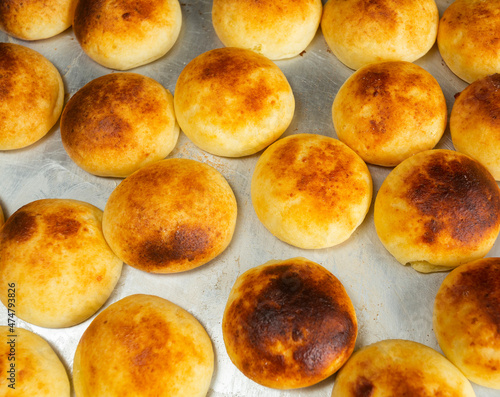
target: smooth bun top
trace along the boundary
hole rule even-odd
[[[38,396],[36,397],[70,397],[70,384],[66,370],[59,358],[46,340],[32,332],[16,326],[13,332],[12,326],[0,326],[0,336],[4,342],[0,346],[0,369],[5,375],[0,378],[1,397]],[[12,384],[9,379],[15,380]]]
[[[37,52],[27,47],[16,44],[0,43],[0,150],[8,150],[22,148],[32,144],[42,138],[56,123],[61,113],[64,99],[64,86],[59,72],[50,61]]]
[[[269,147],[258,160],[252,178],[251,191],[252,203],[258,217],[270,232],[281,240],[300,248],[313,249],[331,247],[347,240],[364,219],[371,204],[372,192],[372,180],[368,168],[361,158],[347,146],[338,140],[330,137],[314,134],[295,134],[279,140]]]
[[[319,26],[322,12],[322,0],[282,0],[278,1],[270,0],[214,0],[212,11],[213,26],[218,36],[225,46],[244,48],[252,50],[274,60],[293,57],[301,53],[313,39]]]
[[[462,79],[470,83],[480,78],[496,73],[500,73],[500,40],[498,40],[498,33],[500,29],[500,0],[456,0],[446,9],[440,21],[437,41],[440,53],[443,59],[452,72]]]
[[[384,340],[365,347],[354,353],[351,358],[337,375],[331,397],[392,396],[403,396],[422,397],[435,396],[458,397],[475,397],[474,391],[470,383],[460,371],[443,356],[431,348],[416,342],[404,340]]]
[[[434,0],[329,0],[325,5],[321,25],[324,36],[330,48],[340,61],[353,70],[374,62],[399,60],[412,62],[426,54],[432,47],[436,39],[439,20],[438,9]]]
[[[224,340],[228,354],[233,363],[248,377],[254,381],[265,386],[280,389],[290,389],[310,386],[330,376],[340,368],[353,352],[357,334],[357,319],[350,299],[340,281],[325,268],[304,258],[293,258],[280,261],[271,261],[247,271],[237,279],[231,291],[225,310],[222,324]]]
[[[281,136],[291,123],[295,108],[295,102],[292,90],[284,74],[271,60],[250,50],[235,48],[221,48],[208,51],[195,58],[183,69],[177,81],[174,98],[175,111],[181,129],[198,147],[215,155],[237,157],[253,154],[264,148]]]
[[[10,216],[0,231],[0,298],[7,307],[8,301],[8,283],[15,283],[19,288],[16,292],[16,316],[35,325],[51,328],[59,328],[73,326],[85,320],[95,313],[105,302],[113,290],[121,274],[122,262],[113,253],[104,239],[101,229],[102,211],[88,203],[66,199],[43,199],[26,204]]]
[[[205,264],[221,253],[229,244],[232,238],[236,222],[237,210],[236,200],[229,184],[217,170],[203,163],[187,159],[173,158],[160,161],[140,169],[124,180],[111,194],[104,210],[103,223],[103,231],[106,239],[113,251],[129,265],[148,272],[161,273],[171,273],[185,271]]]
[[[160,297],[148,295],[130,295],[111,305],[100,313],[87,328],[81,338],[75,354],[73,368],[75,392],[78,397],[90,397],[101,396],[114,397],[133,396],[156,397],[205,397],[208,391],[214,367],[214,354],[210,337],[196,318],[182,308]]]
[[[394,61],[371,64],[363,67],[350,76],[337,93],[332,108],[332,116],[337,136],[360,156],[365,162],[385,166],[394,166],[416,153],[433,148],[440,140],[445,130],[447,122],[447,109],[445,97],[439,84],[433,76],[421,67],[409,62]]]
[[[453,144],[457,150],[474,158],[486,167],[497,181],[500,181],[500,74],[495,74],[477,80],[464,89],[460,94],[456,95],[450,118],[450,131]]]
[[[410,264],[419,271],[445,270],[484,256],[492,247],[500,230],[500,189],[491,175],[481,164],[466,155],[451,150],[429,150],[415,155],[404,161],[391,172],[384,181],[377,195],[375,206],[374,220],[377,232],[382,242],[401,264]]]
[[[95,61],[106,67],[121,70],[128,70],[151,62],[165,55],[175,43],[179,35],[182,22],[182,15],[179,0],[123,0],[119,1],[107,0],[79,0],[76,7],[73,27],[75,35],[83,50]]]
[[[498,310],[500,303],[500,258],[484,258],[460,266],[452,271],[444,280],[437,294],[434,306],[433,324],[439,344],[448,359],[454,363],[472,382],[491,388],[500,389],[500,374],[498,370],[500,366],[500,316]]]
[[[73,21],[74,11],[77,0],[31,0],[27,1],[7,0],[3,0],[0,4],[0,29],[10,35],[23,40],[39,40],[52,37],[62,32],[71,26]]]
[[[125,177],[142,167],[166,157],[175,146],[179,133],[179,128],[176,122],[173,104],[173,96],[159,83],[148,77],[133,73],[112,73],[93,80],[80,89],[67,103],[61,117],[61,140],[68,154],[80,167],[93,174],[102,176]]]

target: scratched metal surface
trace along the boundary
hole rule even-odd
[[[270,235],[257,219],[250,200],[250,179],[259,154],[239,159],[222,158],[201,152],[181,133],[177,146],[169,157],[187,157],[210,164],[225,176],[235,192],[239,208],[238,221],[233,240],[226,251],[207,265],[185,273],[170,275],[152,275],[125,265],[120,281],[104,307],[130,294],[143,293],[158,295],[178,304],[193,314],[204,326],[212,339],[216,356],[216,366],[209,394],[213,397],[234,396],[310,396],[322,397],[330,395],[334,381],[332,377],[310,388],[290,391],[281,391],[265,388],[249,380],[232,365],[224,349],[221,327],[222,315],[229,292],[238,275],[269,260],[303,256],[323,265],[340,279],[352,299],[359,320],[359,331],[356,348],[387,338],[401,338],[420,342],[440,351],[431,324],[434,297],[446,273],[424,275],[398,264],[379,242],[373,223],[373,204],[364,222],[347,242],[333,248],[321,250],[303,250],[289,246]],[[83,200],[103,209],[109,195],[121,180],[93,176],[78,168],[69,158],[62,147],[58,123],[44,139],[26,149],[0,153],[0,203],[7,217],[26,203],[43,198],[70,198]],[[296,111],[293,122],[285,134],[312,133],[336,137],[331,118],[331,106],[338,89],[353,72],[339,62],[329,50],[320,30],[304,54],[293,59],[276,62],[288,78],[296,97]],[[211,23],[211,2],[207,0],[183,1],[183,27],[176,45],[165,57],[149,65],[131,70],[156,79],[174,94],[176,79],[186,64],[200,53],[223,46],[216,36]],[[54,63],[63,77],[67,100],[87,82],[112,71],[95,63],[83,53],[70,29],[54,38],[36,42],[21,42],[0,32],[0,41],[19,43],[35,49]],[[48,330],[17,319],[17,325],[43,336],[59,355],[71,377],[74,352],[81,335],[94,317],[81,324],[67,329]],[[453,102],[453,95],[466,87],[466,83],[456,77],[447,69],[434,45],[430,52],[416,63],[434,75],[443,89],[450,112]],[[374,198],[389,169],[369,165],[374,183]],[[499,392],[474,385],[478,397],[497,397]],[[437,147],[453,149],[448,129]],[[437,1],[441,16],[452,0]],[[0,307],[0,324],[7,324],[7,309]],[[500,245],[498,241],[488,256],[500,256]]]

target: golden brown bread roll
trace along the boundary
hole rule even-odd
[[[111,194],[104,210],[103,223],[103,231],[106,239],[113,251],[126,263],[141,270],[156,273],[173,273],[188,270],[205,264],[221,253],[229,244],[232,238],[235,226],[237,213],[237,204],[231,188],[222,175],[212,167],[194,160],[171,158],[142,168],[124,180]]]
[[[76,397],[91,397],[100,396],[115,397],[128,396],[183,397],[204,397],[208,392],[214,367],[214,355],[210,337],[196,318],[180,307],[160,297],[148,295],[131,295],[111,305],[100,313],[92,322],[81,337],[75,354],[73,368]]]
[[[71,26],[77,0],[31,0],[27,1],[9,0],[5,0],[0,3],[0,29],[12,36],[25,40],[38,40],[52,37],[62,32]]]
[[[69,156],[84,170],[99,176],[126,177],[141,167],[165,158],[175,146],[180,131],[175,118],[172,94],[156,81],[148,77],[133,73],[115,73],[106,75],[91,81],[82,88],[69,100],[62,113],[60,130],[62,142]]]
[[[111,0],[78,0],[73,23],[73,29],[76,37],[85,53],[96,62],[106,67],[119,70],[126,70],[150,63],[165,55],[175,43],[179,35],[182,23],[182,15],[179,0],[122,0],[118,2]]]
[[[223,317],[222,328],[225,345],[230,359],[243,374],[252,380],[264,386],[280,389],[288,389],[306,387],[317,383],[333,374],[344,364],[353,351],[357,334],[357,319],[352,303],[341,282],[325,268],[304,258],[294,258],[281,261],[270,261],[263,265],[251,269],[238,277],[230,293]]]
[[[439,15],[435,0],[330,0],[325,4],[321,24],[322,32],[331,51],[341,62],[352,69],[357,69],[373,62],[390,61],[398,60],[412,62],[418,59],[427,53],[435,43],[438,27]]]
[[[451,150],[430,150],[417,154],[402,162],[386,177],[376,197],[374,209],[374,221],[378,236],[388,251],[403,265],[409,264],[415,269],[422,272],[444,271],[462,264],[485,256],[492,247],[500,230],[500,189],[489,172],[480,163],[465,155]]]
[[[372,192],[372,181],[368,168],[361,158],[343,143],[333,138],[314,134],[299,134],[286,137],[274,143],[259,158],[252,177],[251,190],[252,204],[259,219],[270,232],[283,241],[301,248],[311,249],[331,247],[345,241],[363,221],[371,204]]]
[[[16,293],[16,316],[35,325],[52,328],[59,328],[72,326],[85,320],[95,313],[105,302],[113,290],[121,274],[122,263],[113,253],[104,239],[101,227],[102,210],[81,201],[65,199],[44,199],[32,202],[22,207],[11,216],[0,230],[0,299],[4,305],[8,305],[8,286],[13,283],[18,289]]]
[[[421,151],[432,149],[440,140],[445,130],[447,122],[447,108],[445,98],[440,86],[433,76],[422,68],[410,62],[392,61],[372,64],[363,67],[350,76],[337,93],[332,106],[333,122],[338,138],[352,149],[366,162],[384,166],[395,166],[405,159]]]
[[[2,373],[0,380],[0,388],[2,397],[26,396],[49,397],[70,397],[70,384],[66,370],[59,358],[49,344],[41,337],[27,330],[18,327],[0,326],[0,334],[3,343],[0,344],[0,369]]]
[[[500,258],[484,258],[463,265],[451,272],[444,280],[437,294],[434,305],[433,325],[438,342],[446,357],[460,369],[470,381],[491,388],[500,389],[500,322],[498,309],[500,302]]]
[[[0,43],[0,102],[0,150],[9,150],[22,148],[32,144],[47,134],[57,121],[62,111],[64,96],[64,86],[59,72],[50,61],[34,50],[17,44]]]
[[[180,128],[197,146],[206,151],[219,156],[238,157],[253,154],[264,148],[279,138],[288,127],[294,115],[295,103],[293,92],[285,76],[275,64],[265,57],[249,50],[234,48],[222,48],[208,51],[195,58],[183,69],[177,81],[174,98],[175,111]]]
[[[323,7],[321,0],[283,0],[279,1],[269,0],[256,1],[252,0],[213,0],[212,19],[215,32],[226,47],[236,47],[249,49],[261,54],[270,59],[275,60],[297,56],[307,47],[314,37],[319,26]]]
[[[477,80],[463,90],[456,98],[451,112],[450,123],[451,137],[456,150],[468,155],[480,162],[487,168],[496,180],[500,180],[500,74],[495,74]]]
[[[331,397],[389,396],[406,396],[419,397],[438,396],[461,397],[476,397],[472,386],[460,371],[438,352],[420,343],[404,340],[384,340],[365,347],[354,353],[346,364],[337,375]]]
[[[500,0],[456,0],[445,10],[439,24],[437,39],[439,51],[447,66],[460,78],[470,83],[480,78],[496,73],[500,73],[500,40],[498,40],[498,34],[500,27],[500,15],[497,11],[500,7]]]

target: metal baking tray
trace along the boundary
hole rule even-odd
[[[416,341],[440,351],[432,327],[433,301],[440,285],[447,273],[420,274],[408,267],[401,266],[382,246],[375,231],[373,219],[373,204],[364,222],[346,242],[332,248],[319,250],[304,250],[293,247],[273,237],[257,219],[250,198],[250,181],[259,153],[248,157],[233,159],[214,156],[200,150],[181,133],[176,147],[169,157],[191,158],[211,165],[224,175],[235,192],[239,213],[234,237],[229,247],[218,257],[206,265],[185,273],[166,275],[149,274],[125,265],[119,283],[104,307],[126,296],[137,293],[154,294],[172,301],[192,313],[203,325],[212,339],[216,357],[216,365],[208,397],[243,396],[301,396],[320,397],[331,396],[335,375],[309,388],[286,391],[275,390],[263,387],[246,378],[229,360],[223,342],[221,324],[223,312],[230,289],[238,276],[248,269],[270,260],[303,256],[326,267],[343,283],[356,309],[359,325],[356,349],[383,339],[398,338]],[[47,136],[32,146],[20,150],[0,152],[0,203],[7,217],[23,205],[41,198],[71,198],[86,201],[103,210],[110,194],[122,179],[96,177],[83,171],[67,155],[61,143],[59,128],[57,123]],[[353,72],[337,60],[328,48],[320,29],[313,41],[300,56],[276,62],[290,82],[296,99],[296,111],[292,123],[283,136],[299,133],[312,133],[336,137],[331,116],[331,106],[338,89]],[[184,23],[177,43],[167,55],[151,64],[131,70],[155,79],[175,94],[176,79],[187,63],[203,52],[223,46],[215,34],[211,20],[211,0],[181,0]],[[68,30],[53,38],[35,42],[20,41],[0,32],[0,41],[22,44],[40,52],[59,69],[65,85],[66,101],[89,81],[113,71],[97,64],[83,53],[72,30]],[[16,325],[34,332],[45,338],[59,355],[71,377],[74,352],[81,336],[95,316],[78,325],[63,329],[47,329],[35,326],[18,319]],[[455,95],[468,85],[450,72],[435,45],[429,53],[416,62],[435,77],[443,89],[450,113]],[[391,169],[369,165],[374,184],[374,199],[381,184]],[[478,397],[498,397],[498,391],[473,385]],[[448,129],[437,148],[453,149]],[[440,16],[453,0],[437,0]],[[0,324],[7,324],[7,309],[0,307]],[[499,240],[487,256],[500,256]]]

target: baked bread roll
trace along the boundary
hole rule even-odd
[[[0,4],[0,29],[10,35],[23,40],[38,40],[52,37],[62,32],[71,26],[76,4],[76,0],[31,0],[27,1],[2,1]]]
[[[106,67],[119,70],[126,70],[150,63],[164,56],[176,42],[179,35],[182,23],[182,15],[179,0],[123,0],[119,2],[111,0],[78,0],[73,23],[73,29],[76,37],[85,53],[96,62]]]
[[[2,373],[0,380],[0,388],[2,397],[26,396],[49,397],[70,397],[70,384],[66,370],[59,358],[49,344],[41,337],[23,328],[4,326],[0,326],[0,334],[3,343],[0,344],[0,369]],[[19,290],[16,286],[14,294]]]
[[[213,26],[217,35],[224,45],[228,47],[236,47],[249,49],[261,54],[268,58],[275,60],[294,57],[304,51],[314,37],[319,27],[323,7],[321,0],[282,0],[278,2],[271,0],[256,1],[252,0],[213,0],[212,15]]]
[[[500,124],[498,120],[500,113],[500,74],[495,74],[477,80],[463,90],[456,98],[450,115],[450,131],[453,144],[457,150],[475,159],[484,165],[496,180],[500,180]]]
[[[363,221],[370,207],[372,195],[372,181],[368,168],[359,156],[341,142],[333,138],[312,134],[299,134],[286,137],[274,143],[260,156],[254,171],[251,184],[251,196],[254,209],[259,219],[270,232],[284,242],[300,248],[313,249],[330,247],[341,243],[346,240]]]
[[[182,131],[200,148],[215,155],[231,157],[238,157],[256,153],[278,139],[288,127],[294,115],[295,103],[293,93],[285,76],[273,62],[261,55],[249,50],[233,48],[222,48],[208,51],[195,58],[184,68],[177,81],[174,98],[176,116]]]
[[[426,54],[431,48],[436,40],[439,20],[438,9],[434,0],[405,1],[395,0],[330,0],[325,4],[321,24],[322,32],[329,47],[335,56],[343,63],[351,69],[358,69],[370,63],[396,60],[412,62]]]
[[[122,299],[102,311],[92,322],[81,337],[74,358],[73,369],[76,397],[86,397],[105,396],[110,397],[133,396],[177,397],[202,397],[207,394],[211,381],[214,365],[214,355],[210,337],[196,318],[180,307],[160,297],[148,295],[133,295]]]
[[[262,385],[278,389],[289,389],[305,387],[315,384],[335,373],[345,362],[353,351],[357,334],[357,319],[352,303],[341,282],[325,268],[304,258],[293,258],[281,261],[270,261],[263,265],[251,269],[238,277],[230,293],[223,317],[222,328],[225,346],[230,359],[245,376]]]
[[[9,150],[22,148],[30,145],[44,137],[58,120],[62,110],[64,97],[64,86],[59,72],[50,61],[34,50],[17,44],[0,43],[0,102],[0,150]]]
[[[104,236],[116,255],[129,265],[144,271],[156,273],[174,273],[192,269],[208,262],[224,251],[231,241],[236,223],[237,205],[232,189],[222,175],[212,167],[196,161],[187,159],[171,158],[142,168],[127,178],[112,192],[104,209],[103,226]]]
[[[500,29],[500,15],[497,11],[500,7],[500,0],[456,0],[445,10],[439,24],[437,39],[439,51],[447,66],[460,78],[470,83],[480,78],[496,73],[500,73],[500,42],[497,37]]]
[[[444,280],[437,294],[434,305],[433,326],[438,342],[446,357],[460,369],[469,380],[480,385],[500,390],[500,334],[498,318],[499,314],[498,307],[500,300],[500,258],[484,258],[463,265],[451,272]]]
[[[156,81],[148,77],[133,73],[115,73],[102,76],[90,82],[82,88],[69,100],[62,113],[60,126],[62,143],[68,154],[75,163],[88,172],[100,176],[125,177],[142,167],[165,158],[175,146],[179,135],[179,127],[175,118],[172,94]]]
[[[29,203],[18,210],[9,218],[0,230],[0,299],[8,308],[8,290],[10,284],[16,284],[16,316],[28,322],[42,327],[55,328],[69,327],[78,324],[93,315],[107,300],[114,288],[121,274],[122,262],[115,256],[106,243],[101,230],[102,211],[90,204],[79,201],[66,199],[44,199]]]
[[[416,153],[433,148],[441,139],[447,124],[447,109],[445,97],[438,83],[432,75],[419,66],[409,62],[397,61],[370,64],[363,67],[350,76],[337,93],[332,106],[333,122],[338,138],[352,149],[366,162],[383,166],[394,166]]]
[[[476,397],[472,386],[460,371],[444,357],[433,349],[419,343],[405,340],[384,340],[365,347],[354,353],[346,364],[337,375],[331,397],[384,396],[435,396]]]
[[[377,233],[384,246],[402,265],[409,265],[421,272],[445,271],[470,261],[484,257],[492,247],[500,230],[500,189],[489,172],[480,163],[467,156],[451,150],[430,150],[417,154],[402,162],[386,177],[376,197],[374,209],[374,221]]]

